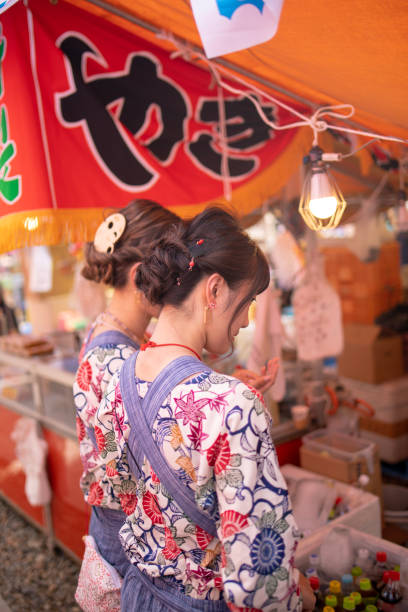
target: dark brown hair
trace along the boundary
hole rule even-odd
[[[243,281],[251,281],[247,294],[235,310],[232,321],[247,302],[266,289],[269,283],[270,275],[268,264],[263,253],[254,242],[240,227],[236,218],[221,208],[214,206],[202,212],[184,226],[173,227],[167,234],[155,244],[150,253],[142,262],[137,271],[136,278],[136,286],[142,290],[149,301],[154,304],[178,306],[182,304],[200,280],[206,275],[218,273],[225,279],[230,289],[237,288]],[[190,271],[189,264],[194,255],[194,265]]]
[[[115,288],[120,288],[125,286],[128,280],[128,270],[133,264],[141,261],[146,254],[147,249],[168,230],[170,226],[182,224],[181,219],[175,214],[153,201],[140,199],[133,201],[118,211],[126,217],[126,226],[122,235],[115,245],[113,252],[108,254],[98,252],[91,241],[85,245],[85,256],[86,262],[81,272],[86,279],[98,282],[102,282]]]

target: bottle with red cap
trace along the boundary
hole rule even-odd
[[[314,606],[314,611],[322,611],[324,607],[324,597],[321,591],[320,586],[320,581],[318,577],[316,576],[311,576],[308,578],[311,587],[313,591],[316,598],[315,607]]]
[[[402,599],[402,595],[400,585],[400,576],[399,572],[395,571],[390,571],[388,577],[388,582],[383,588],[379,596],[378,605],[379,609],[385,612],[396,612],[401,609],[398,605]]]
[[[379,594],[383,589],[384,587],[388,582],[390,577],[390,570],[388,570],[384,572],[382,577],[377,583],[375,586],[375,587]]]
[[[377,551],[376,556],[376,560],[372,572],[372,582],[375,588],[377,588],[377,584],[382,580],[383,573],[389,569],[387,565],[387,553],[384,551]]]

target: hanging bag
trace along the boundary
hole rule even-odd
[[[76,601],[84,612],[120,612],[120,591],[123,579],[113,566],[108,563],[101,555],[94,539],[91,535],[87,535],[82,538],[85,544],[85,551],[82,563],[75,595]]]

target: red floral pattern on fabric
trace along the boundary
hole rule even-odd
[[[160,484],[160,480],[159,479],[151,467],[150,468],[150,472],[153,485],[154,484]]]
[[[87,361],[85,361],[80,364],[76,376],[76,381],[80,389],[87,392],[90,388],[90,384],[92,380],[92,369],[90,363]]]
[[[91,505],[100,505],[102,501],[104,495],[103,490],[99,484],[98,482],[95,482],[91,484],[88,497],[88,503]]]
[[[171,560],[175,559],[181,552],[180,548],[178,546],[175,541],[169,528],[165,526],[165,546],[163,550],[163,554],[166,559]]]
[[[233,510],[229,510],[221,513],[221,528],[223,537],[229,537],[240,531],[249,525],[248,521],[247,516]]]
[[[216,576],[214,579],[214,581],[215,587],[222,591],[223,588],[223,584],[222,577],[220,576]]]
[[[195,527],[195,531],[197,542],[199,546],[202,550],[205,550],[213,538],[210,534],[209,534],[203,529],[197,525]]]
[[[119,494],[120,501],[123,512],[124,511],[126,515],[130,516],[134,511],[136,507],[137,501],[137,497],[135,494],[127,493],[125,494]]]
[[[231,455],[229,443],[227,434],[226,433],[220,434],[214,443],[207,451],[207,460],[209,465],[214,467],[215,474],[218,475],[227,467],[230,461]]]
[[[103,451],[105,448],[106,443],[104,435],[101,429],[97,426],[95,426],[94,431],[95,432],[95,436],[98,448],[99,451]]]
[[[250,391],[254,393],[257,398],[261,401],[264,406],[265,406],[265,400],[263,395],[254,387],[246,383],[246,385],[250,390]]]
[[[112,459],[114,460],[109,461],[106,466],[106,472],[107,476],[112,477],[117,476],[118,474],[118,472],[116,468],[117,464],[116,465],[116,460]]]
[[[159,507],[156,496],[151,493],[152,492],[147,491],[143,496],[142,502],[143,508],[146,514],[154,524],[163,524],[163,519]]]
[[[184,426],[192,421],[197,422],[206,417],[202,410],[208,403],[208,398],[197,400],[195,401],[194,391],[192,389],[188,394],[178,399],[173,400],[176,402],[177,409],[174,416],[178,419],[182,419]]]
[[[79,442],[81,442],[85,437],[86,433],[84,424],[78,416],[76,418],[76,431]]]

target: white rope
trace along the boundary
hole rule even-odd
[[[227,140],[226,127],[225,108],[222,87],[218,86],[217,89],[217,96],[219,115],[219,124],[220,128],[219,133],[219,140],[222,152],[221,165],[221,170],[223,185],[224,196],[227,201],[231,201],[232,196],[232,192],[230,180],[229,169],[228,149]]]
[[[349,119],[356,113],[353,105],[349,104],[331,105],[318,108],[311,117],[307,116],[280,100],[253,85],[249,91],[239,89],[226,82],[221,76],[221,72],[236,82],[248,88],[247,82],[221,66],[216,66],[206,56],[183,43],[170,33],[162,32],[156,36],[172,43],[178,49],[171,54],[171,58],[182,57],[192,63],[196,58],[206,64],[218,86],[233,94],[246,97],[253,103],[259,115],[266,125],[277,131],[281,131],[306,126],[311,128],[314,136],[313,145],[318,145],[318,135],[329,128],[336,131],[349,133],[379,140],[408,144],[408,140],[397,137],[384,135],[354,128],[341,126],[325,121],[323,117],[335,118],[345,120]],[[284,125],[280,125],[269,119],[264,112],[260,103],[254,94],[261,96],[296,116],[300,120]]]

